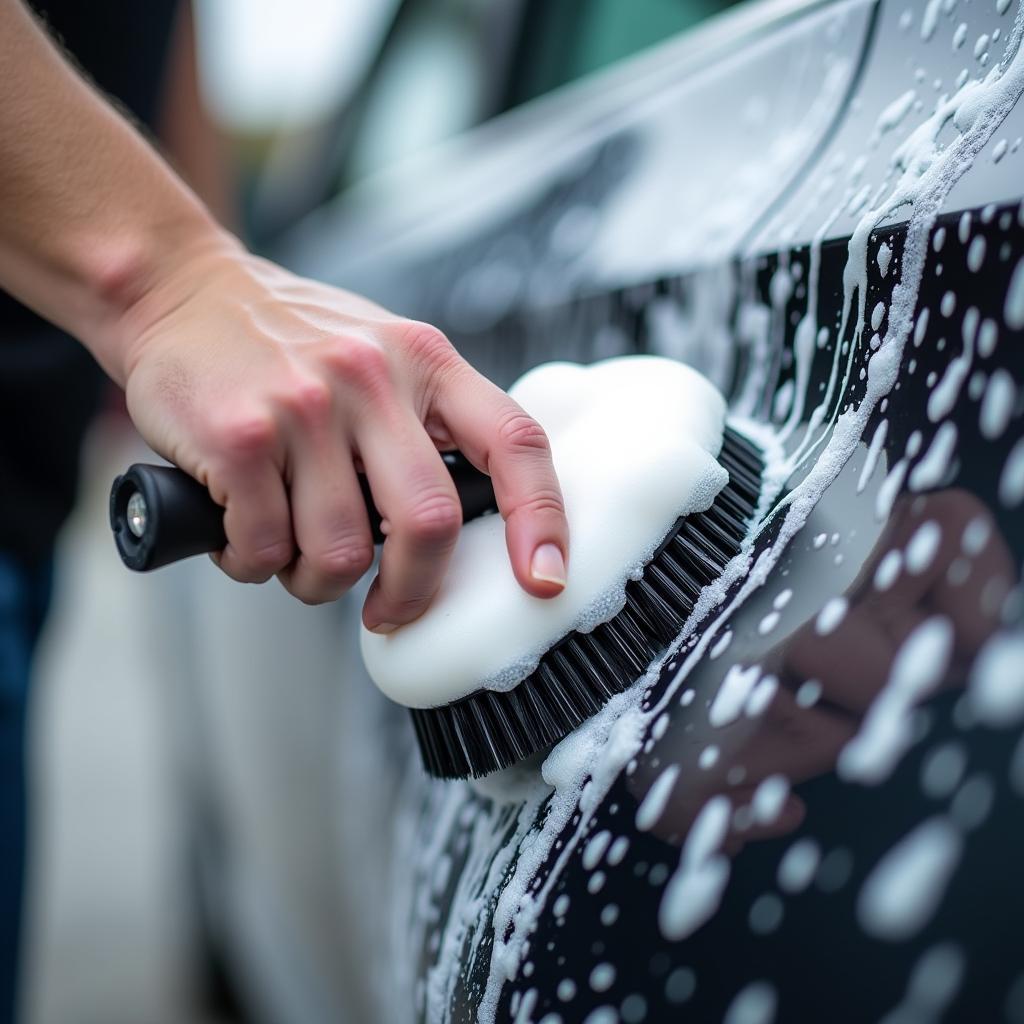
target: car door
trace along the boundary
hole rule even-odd
[[[307,221],[284,247],[291,263],[441,326],[471,360],[504,385],[536,362],[652,351],[694,363],[724,390],[734,424],[764,447],[768,464],[759,518],[745,549],[706,594],[672,648],[646,675],[564,743],[518,768],[470,783],[435,782],[424,777],[403,711],[387,707],[351,664],[337,723],[334,830],[347,853],[337,883],[363,926],[379,1019],[485,1020],[622,1022],[692,1020],[1024,1020],[1024,963],[1013,933],[1022,908],[1020,803],[1024,788],[1024,645],[1020,582],[1024,488],[1021,338],[1024,321],[1021,6],[1009,2],[845,3],[753,3],[606,73],[542,99],[363,184]]]

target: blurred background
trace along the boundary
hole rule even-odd
[[[33,1024],[240,1020],[196,914],[187,811],[191,731],[204,728],[202,712],[182,720],[181,695],[204,685],[195,664],[246,699],[246,661],[183,650],[193,643],[175,604],[175,569],[162,579],[133,577],[117,561],[106,520],[107,489],[116,471],[146,455],[112,392],[87,444],[79,506],[60,540],[54,604],[37,663],[32,718],[32,801],[28,928],[23,1019]],[[279,0],[195,0],[193,21],[198,93],[210,118],[207,126],[169,103],[168,155],[252,245],[272,252],[279,235],[348,186],[430,146],[672,36],[727,5],[725,0]],[[212,609],[237,599],[210,566],[190,566],[189,583]],[[323,673],[322,649],[289,666],[292,691],[281,700],[300,703],[305,677]],[[246,719],[236,714],[233,725],[245,745]],[[290,786],[307,768],[288,764]],[[337,622],[329,610],[320,616],[329,634]],[[250,779],[256,802],[268,788]],[[331,857],[306,845],[302,856]],[[314,761],[331,759],[313,743]]]

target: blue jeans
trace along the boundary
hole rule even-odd
[[[19,965],[26,828],[25,749],[26,719],[32,658],[49,602],[51,587],[51,565],[26,566],[14,555],[0,551],[0,1023],[14,1020]]]

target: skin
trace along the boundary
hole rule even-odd
[[[461,508],[438,449],[456,446],[479,468],[492,475],[515,577],[528,593],[545,599],[564,589],[569,531],[545,432],[515,402],[470,367],[434,326],[401,318],[355,295],[296,276],[247,252],[124,119],[72,70],[18,0],[0,2],[0,285],[86,345],[113,380],[125,389],[131,418],[153,449],[194,476],[225,509],[226,548],[214,558],[229,577],[260,583],[276,575],[291,593],[309,604],[336,599],[370,568],[374,549],[354,474],[365,469],[386,531],[379,569],[362,611],[366,627],[388,633],[422,614],[440,584],[461,525]]]

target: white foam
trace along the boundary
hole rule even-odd
[[[628,850],[630,843],[629,837],[624,836],[620,836],[612,843],[607,856],[607,861],[609,865],[614,866],[618,865],[624,858]]]
[[[984,263],[987,245],[985,236],[979,235],[972,240],[968,249],[967,258],[967,264],[970,271],[975,273],[979,271]]]
[[[680,773],[680,765],[674,764],[665,768],[646,794],[636,813],[635,822],[638,831],[648,831],[654,827],[664,812],[673,789]]]
[[[994,353],[998,338],[998,327],[994,320],[990,319],[986,319],[981,323],[977,341],[979,354],[983,357],[988,358]]]
[[[1001,436],[1010,422],[1017,399],[1017,389],[1012,377],[1006,370],[1000,368],[995,370],[990,378],[983,397],[980,412],[980,428],[984,437],[989,440],[995,440]]]
[[[884,279],[887,275],[892,255],[892,251],[887,243],[882,242],[876,255],[876,261],[881,275]]]
[[[868,877],[861,891],[857,909],[860,922],[865,931],[874,937],[891,941],[902,941],[916,934],[932,917],[944,894],[946,885],[960,858],[962,847],[961,835],[946,818],[936,817],[924,822],[887,852]]]
[[[1004,505],[1010,508],[1016,507],[1024,501],[1024,439],[1020,439],[1014,445],[1004,464],[999,483],[999,498]]]
[[[641,749],[648,723],[676,703],[693,699],[687,680],[736,610],[764,585],[782,553],[805,525],[819,497],[856,450],[873,412],[897,384],[900,361],[910,340],[928,245],[941,204],[1024,90],[1024,54],[1015,46],[1021,34],[1015,27],[1008,55],[981,80],[968,82],[966,69],[954,95],[940,99],[935,112],[893,152],[894,182],[856,227],[843,277],[843,317],[838,337],[851,327],[859,339],[863,328],[867,239],[883,219],[910,205],[899,283],[894,286],[886,335],[870,362],[865,395],[859,405],[837,409],[857,344],[845,353],[835,344],[826,388],[810,411],[810,424],[792,457],[783,457],[775,436],[751,420],[742,427],[769,448],[768,482],[780,484],[805,464],[809,473],[774,509],[778,531],[767,550],[753,560],[748,550],[727,569],[721,582],[706,589],[690,622],[709,614],[708,626],[687,650],[660,698],[645,711],[643,683],[622,694],[560,746],[545,765],[544,777],[557,788],[553,794],[541,784],[510,822],[504,808],[474,805],[466,823],[469,857],[442,925],[423,915],[395,915],[398,962],[416,963],[427,932],[441,931],[441,949],[426,992],[426,1020],[442,1021],[467,963],[482,961],[487,980],[477,1014],[481,1024],[494,1024],[502,987],[515,973],[539,919],[571,856],[588,835],[593,815],[620,772]],[[423,784],[419,767],[412,766],[402,795],[403,808],[420,826],[401,830],[393,859],[395,884],[404,887],[436,853],[436,838],[450,835],[442,818],[465,799],[466,788],[458,784]],[[752,364],[740,386],[737,413],[753,413],[764,392],[772,354],[770,310],[754,301],[741,301],[734,325],[725,312],[733,308],[728,301],[721,304],[721,331],[733,329],[751,346]],[[704,871],[662,898],[660,921],[682,937],[713,913],[729,875],[729,860],[719,854],[704,861]],[[1001,498],[1010,505],[1024,501],[1024,445],[1001,481]],[[665,983],[671,1001],[682,1003],[694,992],[693,972],[679,967]],[[926,39],[934,31],[943,0],[928,0],[920,31]],[[1011,780],[1024,795],[1024,741],[1014,758]],[[826,218],[811,247],[812,268],[829,224]],[[808,305],[814,309],[818,288],[808,279]],[[952,119],[954,131],[940,143],[939,134]],[[487,925],[490,904],[497,892],[492,923]],[[1017,216],[1024,226],[1024,205]],[[923,344],[924,330],[913,341]],[[996,0],[1006,10],[1009,0]]]
[[[1021,257],[1018,261],[1012,276],[1005,300],[1004,314],[1007,325],[1012,328],[1017,329],[1024,327],[1024,257]]]
[[[967,764],[967,752],[960,742],[950,741],[930,752],[923,762],[921,780],[923,792],[931,798],[938,799],[949,796],[959,784]]]
[[[763,824],[771,824],[778,820],[790,791],[790,785],[788,779],[782,774],[773,774],[762,780],[755,791],[751,803],[751,812],[754,821]]]
[[[970,677],[970,695],[972,708],[979,721],[992,726],[1010,726],[1024,719],[1024,630],[999,632],[989,639],[976,658]]]
[[[886,310],[885,302],[879,301],[874,307],[872,311],[870,323],[873,330],[878,331],[885,316]]]
[[[388,697],[413,708],[446,704],[484,686],[507,690],[529,675],[546,649],[572,630],[586,631],[613,616],[623,605],[625,583],[639,572],[679,516],[707,510],[728,477],[716,460],[724,429],[725,404],[717,390],[695,370],[673,360],[648,355],[608,359],[587,368],[571,363],[549,363],[526,374],[509,392],[547,431],[564,498],[571,531],[568,583],[561,595],[547,601],[528,595],[515,580],[506,551],[503,521],[495,515],[476,520],[463,527],[444,583],[425,615],[385,637],[362,630],[362,653],[369,674]]]
[[[918,704],[938,687],[949,664],[953,648],[953,629],[947,617],[937,615],[923,621],[905,639],[893,662],[886,684],[874,699],[858,733],[842,750],[838,762],[838,775],[849,781],[876,784],[886,779],[912,742],[912,713]]]
[[[992,534],[992,525],[988,519],[979,515],[968,522],[964,529],[961,539],[961,546],[964,552],[971,556],[976,556],[985,548]]]
[[[665,888],[659,910],[659,924],[663,935],[672,942],[690,935],[712,916],[718,906],[730,873],[730,861],[719,851],[728,831],[732,806],[725,796],[717,795],[706,803],[696,818],[683,847],[678,868]]]
[[[965,971],[965,958],[961,949],[952,943],[942,943],[927,950],[916,963],[910,977],[905,996],[901,1003],[882,1019],[882,1024],[907,1024],[939,1021],[946,1016],[945,1011],[962,984]]]
[[[816,619],[815,628],[818,634],[823,636],[833,633],[845,617],[848,609],[848,600],[843,596],[837,596],[829,599],[821,609]]]
[[[906,550],[906,568],[911,574],[919,575],[926,571],[932,563],[940,545],[941,537],[941,530],[937,522],[929,520],[921,524],[909,540]]]
[[[874,143],[885,134],[897,127],[911,110],[913,103],[916,98],[916,92],[911,89],[903,93],[893,101],[882,111],[877,120],[875,128]],[[867,194],[870,195],[870,187]]]
[[[712,726],[717,728],[725,726],[737,720],[761,675],[760,665],[744,666],[735,663],[729,669],[716,694],[709,711],[709,721]]]
[[[720,750],[718,746],[714,745],[709,745],[702,750],[698,759],[698,766],[703,770],[710,770],[718,762],[720,754]]]
[[[857,485],[857,494],[861,493],[864,489],[874,472],[886,438],[888,425],[888,420],[884,419],[880,422],[873,435],[865,461]]]
[[[775,1021],[778,998],[774,986],[766,981],[758,981],[745,986],[734,998],[727,1009],[723,1024],[771,1024]]]
[[[778,679],[771,675],[765,675],[756,685],[751,692],[744,706],[744,711],[747,717],[752,718],[758,717],[766,711],[778,691]]]
[[[582,860],[583,865],[586,870],[593,870],[599,864],[611,842],[611,833],[607,830],[601,830],[590,839],[584,849]]]
[[[608,990],[614,982],[616,974],[615,967],[607,961],[594,967],[590,975],[589,982],[593,991],[600,993]]]
[[[796,841],[787,850],[779,864],[777,879],[780,888],[787,893],[796,893],[804,890],[812,882],[821,859],[821,850],[819,844],[812,838],[804,837]]]
[[[938,16],[941,5],[941,0],[928,0],[923,15],[921,29],[921,39],[928,42],[934,34],[937,24]]]
[[[938,428],[925,454],[914,467],[907,480],[911,490],[920,491],[938,486],[947,472],[954,456],[959,433],[954,423],[946,420]]]
[[[795,700],[798,706],[806,709],[814,706],[820,698],[822,693],[822,685],[819,680],[811,679],[802,683],[797,690],[795,696]]]
[[[930,421],[937,422],[947,417],[956,404],[961,388],[969,373],[973,358],[973,338],[965,332],[965,345],[963,351],[948,363],[942,378],[934,388],[927,403],[927,411]]]

